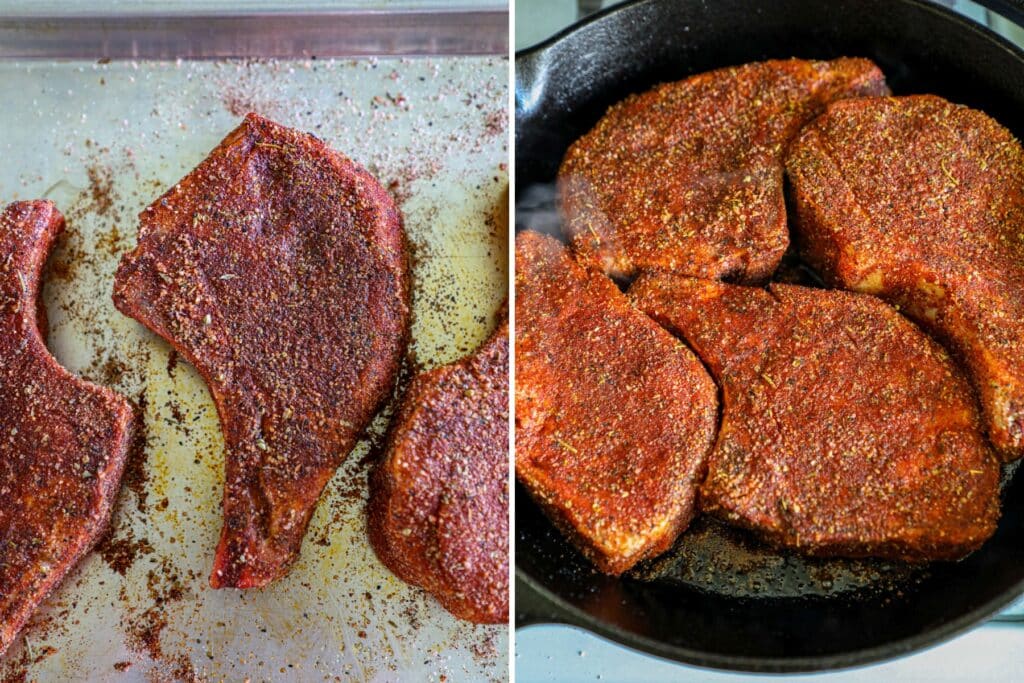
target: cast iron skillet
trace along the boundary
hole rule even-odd
[[[817,562],[777,553],[740,534],[700,521],[695,537],[643,571],[646,577],[612,578],[596,573],[552,528],[522,490],[517,488],[516,599],[517,626],[546,621],[573,624],[640,650],[694,665],[749,671],[803,671],[841,668],[894,657],[940,642],[988,618],[1024,592],[1024,477],[1007,472],[1003,495],[1003,517],[996,535],[981,549],[959,563],[938,563],[919,569],[881,563]],[[517,228],[558,229],[552,214],[550,186],[567,146],[592,126],[610,104],[653,85],[714,68],[768,58],[864,56],[881,65],[895,94],[933,93],[986,111],[1024,138],[1024,52],[972,21],[925,0],[786,0],[758,3],[740,0],[676,1],[643,0],[609,10],[518,56],[516,60],[516,126]],[[992,0],[986,4],[1020,24],[1024,19],[1024,1]]]

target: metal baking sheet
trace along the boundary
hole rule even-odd
[[[110,299],[113,273],[121,254],[134,246],[139,211],[194,167],[249,110],[316,134],[375,173],[400,201],[415,258],[413,353],[417,365],[428,367],[455,359],[483,341],[508,287],[507,59],[502,58],[448,57],[407,59],[164,62],[0,61],[0,199],[52,198],[68,218],[67,231],[46,268],[44,298],[50,319],[49,347],[66,367],[82,376],[117,389],[144,407],[145,440],[129,467],[109,537],[47,602],[0,667],[2,680],[463,681],[507,679],[508,628],[472,626],[454,619],[426,594],[397,580],[376,558],[365,536],[366,475],[387,415],[375,421],[374,437],[360,444],[327,487],[292,574],[261,591],[211,590],[207,582],[220,525],[223,441],[213,403],[196,371],[171,353],[169,346],[115,310]]]
[[[182,58],[203,59],[227,57],[357,56],[458,54],[463,55],[506,54],[508,43],[508,14],[503,10],[485,9],[479,10],[439,10],[402,9],[394,11],[350,10],[298,13],[270,13],[226,14],[214,12],[199,17],[179,14],[162,14],[142,16],[102,15],[83,15],[71,17],[29,16],[10,17],[0,14],[0,58],[72,58],[85,54],[111,58],[154,59]]]

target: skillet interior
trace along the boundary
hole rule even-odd
[[[599,574],[561,539],[519,486],[516,493],[517,620],[520,624],[551,620],[575,623],[631,646],[685,662],[724,668],[773,671],[837,668],[897,656],[933,643],[974,625],[1024,591],[1024,482],[1008,470],[1003,491],[1003,517],[995,537],[964,561],[915,568],[893,563],[807,560],[768,549],[745,535],[702,520],[671,552],[621,580]],[[776,57],[831,58],[844,55],[871,57],[882,67],[895,94],[930,92],[984,110],[1021,137],[1024,132],[1024,53],[985,29],[924,0],[785,0],[760,6],[738,0],[717,0],[713,3],[646,0],[612,10],[516,59],[517,227],[558,232],[551,185],[566,147],[591,127],[610,104],[653,85],[717,67]]]

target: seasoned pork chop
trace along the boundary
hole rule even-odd
[[[944,349],[881,300],[865,295],[774,284],[767,290],[652,273],[637,279],[629,293],[635,303],[692,346],[722,388],[723,414],[718,439],[710,457],[708,477],[701,490],[701,508],[734,524],[752,529],[773,543],[822,556],[870,556],[907,560],[954,559],[975,550],[994,532],[998,518],[999,463],[984,441],[971,387]]]
[[[667,549],[694,516],[696,491],[704,476],[706,459],[714,436],[717,406],[715,385],[693,353],[632,306],[609,278],[580,268],[560,242],[530,231],[518,234],[516,242],[516,475],[558,528],[603,572],[617,574]]]
[[[558,181],[565,232],[582,263],[615,276],[631,276],[643,270],[665,270],[693,276],[753,281],[765,279],[774,271],[789,243],[783,192],[782,157],[786,143],[833,100],[860,95],[879,95],[888,93],[882,72],[869,60],[844,58],[831,61],[776,60],[711,71],[658,87],[614,105],[591,131],[571,146],[561,166]]]
[[[124,257],[115,280],[114,304],[168,341],[198,368],[208,385],[219,412],[227,447],[223,529],[210,582],[215,587],[261,587],[286,573],[298,553],[308,522],[323,488],[391,390],[406,344],[410,313],[408,265],[400,216],[390,196],[367,172],[314,137],[250,114],[199,166],[142,213],[138,247]]]
[[[372,476],[369,509],[369,536],[380,559],[403,580],[427,589],[455,616],[479,623],[506,623],[508,618],[508,498],[508,345],[507,313],[495,332],[475,353],[459,361],[418,375],[411,384],[390,430],[387,452]]]
[[[787,166],[798,212],[797,229],[804,257],[837,286],[881,296],[894,303],[948,346],[965,362],[979,395],[990,441],[1006,461],[1024,455],[1024,149],[1007,130],[983,113],[930,96],[892,98],[871,98],[835,104],[800,135],[788,153]]]
[[[37,607],[95,544],[105,531],[118,490],[131,439],[133,415],[130,405],[119,395],[75,377],[59,365],[46,348],[37,323],[37,304],[40,288],[40,274],[55,238],[64,228],[64,219],[49,201],[12,203],[0,216],[0,657],[5,652]]]

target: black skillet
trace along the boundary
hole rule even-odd
[[[896,657],[934,644],[984,621],[1024,592],[1024,477],[1007,472],[1003,495],[1003,517],[995,537],[964,561],[913,568],[895,564],[811,561],[774,552],[743,535],[702,520],[671,553],[631,575],[617,579],[598,574],[556,533],[522,490],[516,492],[516,604],[517,626],[550,621],[575,625],[634,648],[689,664],[726,669],[769,672],[835,669]],[[516,58],[516,132],[517,228],[558,229],[551,211],[551,183],[567,146],[592,126],[610,104],[653,85],[714,68],[769,58],[870,56],[882,67],[895,94],[932,93],[984,110],[1024,138],[1024,52],[983,27],[935,3],[922,0],[782,0],[775,2],[641,0],[606,11]],[[1024,25],[1024,0],[987,0],[989,7]]]

